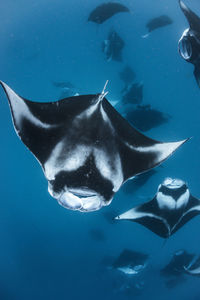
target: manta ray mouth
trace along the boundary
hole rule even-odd
[[[77,189],[69,188],[68,191],[74,195],[79,197],[82,198],[92,197],[97,195],[97,193],[95,191],[87,189],[88,188]]]
[[[184,36],[180,39],[179,44],[179,51],[183,59],[188,60],[190,60],[192,56],[192,46],[188,37],[186,36]]]
[[[81,211],[82,212],[90,212],[98,210],[103,206],[108,205],[110,202],[105,201],[103,197],[101,195],[94,191],[84,187],[82,188],[70,188],[64,191],[57,200],[59,204],[68,209]]]
[[[176,189],[181,188],[184,184],[185,186],[185,182],[179,179],[166,178],[162,184],[162,186],[164,186],[170,189]]]

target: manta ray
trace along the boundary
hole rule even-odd
[[[192,196],[185,182],[179,179],[166,178],[163,183],[159,185],[157,193],[154,198],[150,201],[134,208],[116,217],[117,220],[121,220],[123,219],[127,220],[141,224],[159,236],[163,238],[168,238],[178,230],[186,223],[194,217],[200,214],[200,200]]]
[[[187,252],[186,250],[181,249],[177,251],[176,251],[171,258],[170,262],[162,269],[160,270],[160,274],[165,277],[168,278],[173,277],[177,277],[181,276],[185,274],[185,266],[187,266],[191,264],[191,263],[194,259],[195,255]]]
[[[109,3],[104,3],[96,7],[90,14],[88,18],[88,21],[95,22],[93,23],[101,24],[114,15],[121,12],[130,12],[130,10],[124,5],[119,3],[113,2],[107,2]]]
[[[66,208],[83,212],[95,211],[110,203],[114,195],[125,181],[134,176],[158,165],[166,159],[187,140],[163,143],[152,139],[145,136],[132,127],[112,106],[106,98],[107,93],[104,86],[102,93],[69,97],[55,102],[34,102],[26,99],[18,95],[6,84],[1,81],[1,84],[6,93],[9,102],[13,123],[17,134],[21,140],[32,153],[40,164],[48,183],[48,190],[51,196],[57,200],[57,202]]]
[[[129,85],[124,89],[123,88],[122,103],[125,104],[140,104],[142,102],[143,98],[143,84],[142,82],[138,83],[137,82]]]
[[[149,105],[137,105],[137,107],[133,109],[130,109],[125,112],[126,119],[132,124],[139,130],[143,132],[145,132],[151,129],[159,126],[168,122],[170,116],[161,112],[158,110],[153,108]]]
[[[108,62],[112,60],[114,61],[118,61],[118,62],[122,61],[122,50],[125,44],[123,40],[118,34],[115,30],[111,30],[109,34],[107,39],[103,41],[102,46],[102,51],[105,55],[105,57]]]
[[[165,283],[166,287],[170,289],[174,288],[178,285],[184,283],[186,280],[184,275],[188,272],[185,271],[185,266],[189,265],[194,261],[195,255],[191,253],[189,253],[185,250],[181,249],[174,253],[169,262],[165,267],[160,270],[160,275],[164,277],[165,277]]]
[[[198,16],[183,3],[183,1],[179,0],[180,7],[186,18],[189,24],[189,28],[186,29],[183,33],[178,43],[178,46],[179,52],[182,58],[186,61],[192,64],[193,64],[194,68],[194,73],[193,71],[197,83],[200,88],[200,17]]]
[[[117,270],[125,274],[130,275],[136,275],[138,274],[146,268],[147,264],[148,255],[146,254],[131,250],[125,249],[120,255],[113,263],[112,267]]]
[[[144,35],[143,34],[143,38],[144,38],[148,37],[151,32],[159,28],[164,27],[173,23],[172,19],[169,16],[165,15],[161,15],[161,16],[151,19],[146,25],[147,30],[148,28],[148,33]]]

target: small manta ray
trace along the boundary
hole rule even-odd
[[[91,21],[98,24],[101,24],[114,15],[121,12],[130,12],[130,11],[126,6],[119,3],[113,2],[107,2],[109,3],[104,3],[96,7],[90,14],[88,18],[88,21]]]
[[[149,105],[138,105],[137,108],[131,110],[129,109],[125,114],[126,119],[138,129],[144,132],[168,122],[170,116],[150,107],[152,106]]]
[[[173,23],[172,19],[166,15],[161,15],[160,17],[154,18],[149,21],[146,25],[147,29],[148,29],[148,33],[143,36],[143,38],[144,38],[148,37],[151,32],[159,28],[169,25]]]
[[[142,102],[143,96],[143,84],[141,83],[132,83],[124,89],[123,89],[122,93],[123,92],[122,102],[125,104],[140,104]]]
[[[125,86],[127,86],[132,83],[136,76],[134,70],[133,72],[132,68],[127,65],[128,66],[125,66],[121,72],[119,74],[120,79],[124,82]]]
[[[84,212],[99,210],[102,206],[109,205],[114,195],[125,181],[136,175],[152,168],[160,164],[165,160],[178,148],[187,141],[161,143],[145,136],[132,127],[111,105],[106,99],[107,92],[105,92],[106,84],[101,94],[84,95],[67,98],[54,102],[33,102],[21,97],[14,92],[11,88],[1,81],[0,82],[6,93],[10,106],[14,127],[18,136],[36,158],[41,166],[48,183],[48,190],[51,196],[55,198],[63,207]]]
[[[182,58],[186,61],[194,65],[194,75],[197,83],[200,88],[200,18],[192,11],[181,1],[179,1],[180,6],[184,14],[187,19],[189,24],[189,28],[186,29],[183,33],[178,43],[178,46],[179,52]]]
[[[200,200],[196,198],[191,195],[187,186],[185,182],[179,179],[166,178],[162,184],[158,186],[158,191],[153,200],[138,206],[122,214],[115,218],[117,220],[127,220],[138,223],[146,227],[153,232],[159,236],[163,238],[168,238],[184,225],[186,223],[194,217],[200,214]]]
[[[115,60],[116,61],[122,61],[122,57],[121,52],[124,46],[124,42],[114,29],[109,34],[108,39],[103,41],[102,46],[102,50],[105,55],[107,61]]]
[[[188,253],[187,251],[181,249],[181,250],[176,251],[175,253],[168,264],[162,269],[161,268],[160,274],[166,278],[168,279],[165,283],[167,288],[171,289],[175,287],[179,284],[184,283],[186,279],[185,278],[184,276],[187,272],[185,266],[189,266],[193,262],[196,257],[196,255]]]
[[[170,277],[177,277],[181,276],[185,274],[185,266],[188,266],[194,259],[195,255],[193,254],[191,254],[186,251],[181,249],[181,250],[176,251],[173,255],[169,263],[162,269],[161,268],[160,274],[165,277],[169,278]]]
[[[145,269],[147,265],[146,262],[147,258],[148,260],[148,255],[134,251],[132,251],[127,249],[126,248],[114,262],[112,266],[115,269],[127,275],[136,275]]]

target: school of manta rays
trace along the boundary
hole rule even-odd
[[[133,112],[125,112],[123,116],[107,101],[107,80],[101,93],[86,95],[75,94],[73,85],[69,83],[54,83],[55,86],[64,88],[66,96],[55,102],[34,102],[21,97],[4,82],[0,82],[7,96],[15,130],[20,139],[36,158],[41,166],[48,183],[48,191],[64,208],[84,212],[96,211],[110,204],[115,194],[126,181],[161,164],[188,140],[164,142],[153,140],[139,131],[146,131],[155,126],[167,121],[167,117],[154,109],[149,105],[141,105],[143,84],[135,82],[135,74],[129,66],[125,66],[124,70],[120,73],[120,77],[124,84],[122,92],[122,103],[134,105]],[[151,200],[122,213],[114,218],[114,221],[125,220],[138,223],[144,226],[160,237],[166,239],[180,229],[193,218],[200,214],[200,201],[191,194],[185,181],[175,178],[166,178],[158,187],[156,194]],[[200,88],[200,18],[180,0],[179,2],[180,8],[187,20],[189,25],[177,42],[179,53],[184,60],[194,65],[194,79]],[[119,3],[113,2],[108,2],[97,7],[89,14],[88,21],[96,23],[100,26],[110,18],[116,18],[118,13],[130,13],[129,8]],[[112,29],[107,39],[103,41],[101,50],[107,61],[122,61],[122,53],[124,42],[117,32]],[[178,274],[184,273],[196,276],[200,276],[200,258],[193,255],[185,262],[186,253],[182,251],[174,254],[172,266],[176,257],[181,269]],[[147,32],[142,38],[150,38],[153,31],[172,24],[172,20],[166,15],[162,15],[151,20],[146,24]],[[141,261],[136,265],[128,262],[128,268],[120,262],[119,266],[116,262],[112,265],[125,273],[134,274],[139,272],[144,265]],[[132,262],[137,255],[133,253]],[[158,124],[153,123],[158,118]],[[184,257],[180,264],[180,258]]]

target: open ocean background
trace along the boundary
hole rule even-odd
[[[123,84],[119,77],[119,73],[127,63],[136,72],[136,81],[144,82],[144,97],[143,102],[171,116],[169,122],[146,132],[147,136],[163,141],[176,141],[189,137],[193,137],[162,165],[146,184],[135,190],[128,181],[117,193],[111,205],[93,213],[83,213],[67,210],[58,205],[56,200],[50,197],[47,190],[47,182],[37,161],[21,142],[14,131],[6,97],[1,87],[0,95],[0,217],[0,300],[24,300],[47,299],[72,300],[153,299],[166,300],[170,299],[193,300],[200,300],[200,278],[185,276],[186,281],[171,289],[166,288],[164,278],[158,273],[169,261],[175,251],[182,249],[200,255],[200,217],[194,218],[169,239],[163,247],[163,240],[139,224],[129,222],[109,223],[105,216],[109,213],[114,216],[153,197],[159,185],[165,177],[176,177],[186,181],[193,195],[200,198],[200,91],[193,76],[193,66],[187,63],[179,56],[177,48],[178,41],[188,24],[176,0],[126,0],[120,1],[131,10],[132,14],[124,13],[115,15],[100,26],[87,21],[90,11],[103,2],[102,0],[16,0],[2,0],[0,14],[0,78],[20,95],[33,101],[50,101],[59,99],[60,91],[52,85],[52,81],[69,81],[78,88],[81,94],[97,93],[101,91],[108,78],[108,101],[120,101],[120,94]],[[125,249],[135,250],[149,255],[148,268],[132,281],[145,283],[140,295],[134,292],[127,296],[122,287],[131,279],[107,267],[102,261],[106,256],[117,257]],[[107,36],[111,28],[115,29],[124,40],[126,45],[123,51],[123,62],[105,61],[101,48],[101,43]],[[147,39],[140,38],[147,32],[145,25],[151,18],[166,14],[174,20],[173,24],[154,31]],[[185,0],[186,4],[200,16],[200,0]],[[91,233],[91,229],[103,234],[102,240]]]

